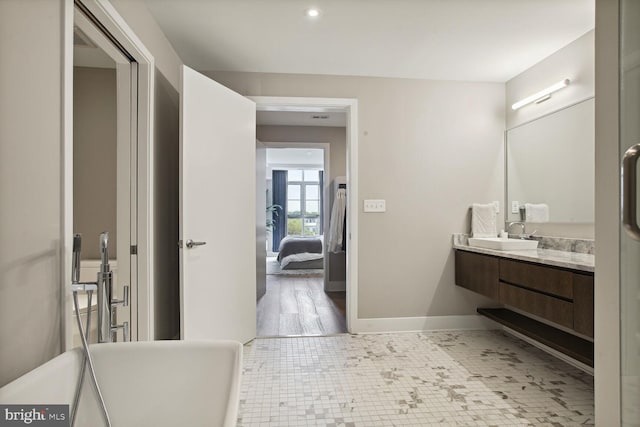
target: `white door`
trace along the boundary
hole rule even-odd
[[[180,149],[180,198],[181,280],[180,287],[181,309],[181,338],[186,340],[203,339],[233,339],[244,343],[254,338],[256,331],[256,308],[255,159],[255,103],[185,66],[182,70],[180,117],[181,134]]]

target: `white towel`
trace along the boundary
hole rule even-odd
[[[332,210],[330,221],[328,247],[329,252],[337,253],[342,252],[344,221],[346,210],[346,190],[342,188],[339,188],[336,194]]]
[[[549,222],[549,206],[543,203],[539,204],[525,203],[525,211],[526,215],[525,220],[526,222],[539,223]]]
[[[472,206],[472,237],[497,237],[497,228],[496,209],[494,203],[486,204],[480,204],[474,203]]]

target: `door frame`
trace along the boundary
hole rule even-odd
[[[63,60],[64,74],[62,101],[63,105],[63,166],[61,211],[61,257],[60,276],[63,315],[61,319],[62,351],[72,348],[73,329],[71,282],[71,266],[73,219],[73,40],[74,10],[78,7],[91,17],[95,24],[133,58],[131,85],[138,94],[132,96],[131,124],[131,176],[137,180],[137,188],[133,192],[131,203],[131,244],[137,246],[137,262],[131,262],[131,275],[137,279],[137,287],[130,289],[131,317],[131,336],[141,340],[150,340],[153,336],[153,296],[150,285],[153,281],[153,258],[151,250],[153,246],[153,218],[151,214],[153,203],[153,170],[152,166],[153,152],[154,58],[124,20],[107,0],[68,0],[63,16],[64,24]]]
[[[358,303],[357,299],[358,291],[358,180],[358,100],[350,98],[283,97],[268,96],[252,96],[248,98],[256,102],[256,111],[302,111],[333,112],[345,112],[347,117],[346,133],[347,179],[348,184],[347,199],[347,227],[349,231],[346,270],[346,296],[347,314],[346,318],[347,330],[352,334],[358,318]]]

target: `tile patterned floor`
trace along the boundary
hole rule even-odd
[[[351,427],[400,426],[563,426],[594,425],[593,377],[501,331],[440,331],[426,333],[408,333],[373,335],[258,339],[245,346],[243,378],[238,426],[347,426]]]

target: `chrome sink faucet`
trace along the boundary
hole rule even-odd
[[[538,231],[536,230],[528,234],[524,231],[526,226],[524,222],[520,221],[516,221],[514,222],[509,222],[507,226],[507,232],[510,232],[512,226],[516,226],[516,225],[521,227],[521,231],[519,235],[518,233],[516,236],[521,239],[529,239]],[[509,235],[514,235],[511,233],[509,233]]]
[[[522,238],[522,237],[525,233],[525,223],[523,222],[509,222],[507,226],[507,232],[510,234],[514,234],[512,233],[511,232],[511,228],[516,225],[521,227],[521,231],[519,235],[518,233],[518,237]]]
[[[521,239],[524,239],[527,235],[524,230],[525,230],[525,226],[524,222],[520,221],[513,221],[515,222],[510,222],[507,226],[507,232],[511,232],[511,227],[518,225],[520,226],[520,234],[516,235]]]

